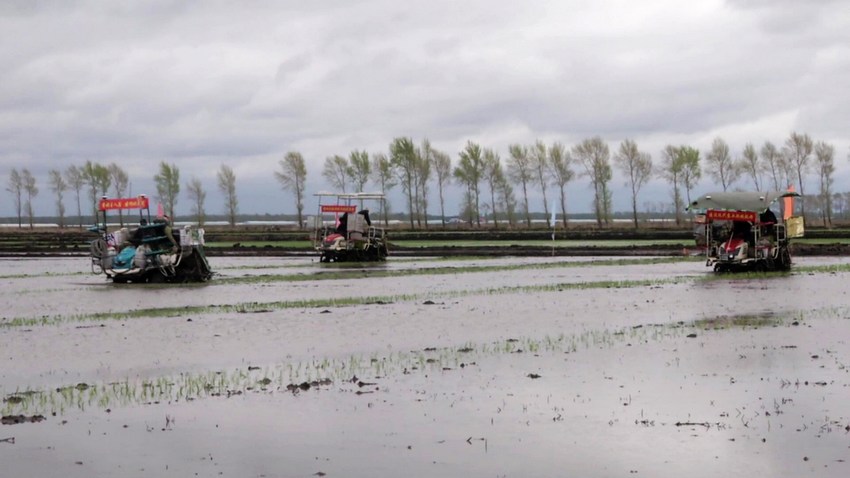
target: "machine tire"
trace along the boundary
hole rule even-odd
[[[369,261],[375,262],[380,260],[379,251],[377,247],[371,246],[366,249],[367,259]]]
[[[153,272],[149,274],[147,278],[147,282],[153,284],[160,284],[166,282],[166,278],[161,273],[157,271],[153,271]]]
[[[772,257],[768,256],[765,260],[764,265],[765,263],[765,270],[768,271],[775,271],[777,268],[775,260]]]
[[[780,246],[780,248],[777,260],[777,270],[787,271],[791,269],[791,257],[787,245]]]
[[[90,242],[90,250],[92,258],[100,259],[105,256],[106,256],[107,252],[108,246],[106,242],[103,238],[99,238]]]

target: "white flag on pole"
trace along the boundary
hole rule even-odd
[[[551,221],[550,221],[552,229],[552,240],[555,241],[556,220],[556,213],[553,209],[551,216]]]

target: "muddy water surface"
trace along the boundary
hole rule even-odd
[[[797,272],[782,277],[708,278],[702,263],[566,264],[563,267],[532,267],[539,259],[395,261],[377,269],[365,269],[358,277],[290,281],[272,277],[337,273],[303,259],[223,259],[213,264],[222,274],[208,285],[176,288],[108,284],[85,273],[78,260],[0,261],[0,394],[4,416],[46,419],[0,426],[0,461],[10,476],[722,476],[760,473],[766,476],[846,476],[850,469],[850,417],[847,412],[850,327],[845,272]],[[306,299],[338,299],[342,304],[293,307],[283,303]],[[373,304],[343,305],[344,299],[364,295],[393,298]],[[268,304],[258,310],[220,310],[206,305]],[[819,264],[843,264],[841,257],[797,261],[800,268]],[[13,319],[53,318],[40,323],[12,325]],[[118,314],[126,310],[152,309],[131,319]],[[399,275],[370,277],[370,270],[391,270]],[[85,315],[109,309],[117,317]],[[493,270],[466,272],[473,263]],[[227,283],[227,278],[264,278]]]

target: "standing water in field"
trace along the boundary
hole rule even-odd
[[[712,476],[759,473],[768,476],[847,476],[846,399],[849,325],[843,259],[800,259],[792,274],[718,276],[696,273],[691,260],[530,259],[393,261],[389,267],[332,270],[303,259],[216,259],[217,281],[180,287],[105,283],[85,274],[77,259],[0,261],[0,300],[9,305],[0,318],[0,392],[4,421],[0,428],[0,457],[9,476],[190,476],[559,476]]]

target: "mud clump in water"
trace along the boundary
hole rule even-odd
[[[4,425],[12,425],[26,423],[35,423],[40,422],[47,419],[42,415],[34,415],[30,416],[20,415],[8,415],[0,417],[0,422]]]

